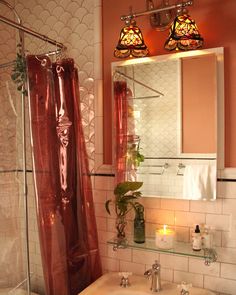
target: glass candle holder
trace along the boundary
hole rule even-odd
[[[164,225],[163,227],[156,230],[155,237],[155,242],[157,247],[161,249],[171,249],[174,247],[175,235],[175,231],[169,228],[167,228],[167,225]]]

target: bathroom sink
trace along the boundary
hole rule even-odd
[[[150,289],[150,281],[143,276],[131,275],[129,278],[130,286],[126,288],[119,287],[120,279],[118,272],[108,273],[104,275],[97,280],[80,293],[80,295],[137,295],[148,295],[152,294],[169,295],[180,295],[180,290],[177,286],[177,284],[165,282],[162,282],[162,290],[158,293],[153,293]],[[207,290],[193,287],[190,290],[189,295],[213,295],[216,293]]]

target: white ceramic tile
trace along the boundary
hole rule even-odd
[[[105,270],[110,271],[119,271],[119,261],[115,259],[104,257],[102,257],[101,260],[102,264],[102,268]]]
[[[176,256],[164,254],[160,254],[160,263],[162,267],[172,269],[184,271],[188,271],[188,257]]]
[[[201,213],[184,212],[180,212],[179,210],[179,212],[175,212],[175,224],[178,226],[188,226],[192,227],[195,224],[204,224],[205,222],[205,214]]]
[[[208,289],[213,291],[220,292],[232,295],[236,294],[235,292],[236,290],[236,280],[232,280],[220,278],[213,277],[209,276],[205,276],[204,279],[204,288]]]
[[[107,229],[107,225],[106,218],[104,217],[98,217],[97,215],[96,219],[97,229],[99,230],[106,231]]]
[[[137,263],[122,261],[121,259],[120,264],[120,271],[131,272],[134,274],[141,275],[143,276],[145,271],[145,265]]]
[[[189,211],[189,201],[185,200],[179,200],[165,199],[161,199],[161,209],[172,210]]]
[[[215,276],[219,277],[220,271],[220,263],[217,262],[213,263],[212,263],[208,266],[207,267],[204,263],[204,259],[199,259],[189,258],[189,272],[192,273],[204,274],[208,275]]]
[[[216,249],[218,256],[218,261],[226,263],[229,263],[236,264],[236,249],[232,248],[216,248]]]
[[[130,249],[119,249],[115,251],[113,250],[113,246],[109,245],[108,246],[108,257],[115,259],[126,261],[130,261],[132,260],[132,256],[131,254],[132,250]]]
[[[104,204],[96,203],[94,204],[95,212],[96,217],[107,217],[108,213],[106,211],[105,206]]]
[[[218,185],[218,196],[222,198],[234,198],[235,200],[236,196],[236,183],[234,182],[219,182]]]
[[[99,243],[99,252],[101,257],[107,257],[107,244],[103,243]]]
[[[95,189],[100,190],[113,190],[114,186],[114,178],[112,177],[108,177],[98,176],[96,177],[95,178]]]
[[[222,199],[217,199],[214,201],[190,201],[190,211],[193,212],[201,212],[208,213],[221,214],[222,212]]]
[[[98,239],[99,243],[104,243],[104,244],[108,242],[106,241],[113,239],[114,237],[114,233],[112,232],[108,232],[100,230],[98,230]]]
[[[177,283],[182,283],[180,282],[184,281],[188,283],[192,283],[193,285],[193,286],[202,288],[203,286],[203,275],[198,274],[179,271],[174,271],[174,282]]]
[[[149,222],[158,223],[162,224],[173,225],[174,223],[174,212],[172,211],[164,210],[152,209],[148,209],[150,210],[146,210],[146,221]]]
[[[105,204],[107,197],[107,191],[105,190],[93,190],[93,199],[94,203],[98,203]]]
[[[159,260],[159,253],[155,252],[148,251],[138,250],[133,249],[132,260],[132,261],[136,263],[147,264],[151,265],[157,260]]]
[[[235,216],[236,219],[236,199],[225,199],[223,203],[223,214],[231,214]]]
[[[206,223],[207,225],[215,227],[216,230],[221,230],[228,231],[230,228],[230,216],[228,215],[223,215],[207,214],[206,217]]]
[[[231,231],[229,232],[222,232],[222,247],[229,247],[236,248],[236,233]]]
[[[170,281],[168,282],[173,282],[174,278],[174,273],[173,269],[169,269],[162,267],[161,268],[161,280]]]
[[[161,199],[157,198],[144,197],[142,201],[144,206],[145,206],[145,210],[150,209],[160,209],[161,207]]]
[[[221,265],[221,275],[219,275],[223,278],[236,280],[236,265],[234,264],[235,265],[231,264],[227,264],[223,263]]]
[[[176,241],[183,242],[189,243],[190,239],[189,227],[180,227],[176,226],[175,228],[176,236]]]

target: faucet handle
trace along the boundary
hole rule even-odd
[[[129,275],[132,275],[132,272],[119,272],[119,276],[121,276],[120,286],[125,288],[130,286],[129,277]]]
[[[190,284],[185,283],[187,282],[182,281],[180,285],[177,286],[178,289],[181,289],[180,294],[183,295],[188,295],[189,293],[189,291],[192,286],[191,282]]]
[[[160,269],[161,266],[159,262],[157,261],[159,260],[155,260],[155,262],[152,266],[152,270],[153,269],[157,270]]]

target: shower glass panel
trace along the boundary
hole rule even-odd
[[[12,289],[16,288],[19,284],[25,280],[26,276],[24,270],[24,254],[23,235],[22,231],[24,222],[22,191],[22,167],[20,159],[21,149],[21,138],[20,134],[21,126],[21,100],[20,93],[17,93],[15,86],[11,81],[10,75],[11,73],[11,67],[0,68],[0,116],[1,120],[0,129],[0,187],[0,250],[0,290],[7,288]]]

